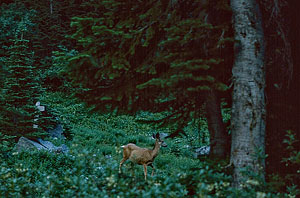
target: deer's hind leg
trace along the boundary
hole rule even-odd
[[[151,176],[155,175],[154,174],[155,169],[152,163],[148,165],[151,167],[152,167],[152,172]]]
[[[144,169],[145,181],[147,181],[147,165],[146,164],[142,165],[144,166]]]

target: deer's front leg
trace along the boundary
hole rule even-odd
[[[146,164],[142,165],[144,166],[144,170],[145,180],[147,180],[147,165]]]
[[[121,168],[123,164],[127,159],[128,158],[123,158],[121,162],[120,161],[119,169],[119,173],[121,173]]]

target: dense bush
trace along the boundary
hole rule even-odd
[[[143,168],[128,161],[124,164],[122,173],[118,173],[119,162],[122,158],[122,151],[120,146],[132,142],[144,147],[151,148],[154,142],[150,135],[157,130],[146,124],[137,123],[135,117],[122,115],[118,116],[94,114],[89,113],[85,107],[76,100],[65,100],[62,94],[53,93],[44,96],[42,101],[48,104],[49,108],[56,112],[63,124],[68,125],[73,136],[72,140],[52,140],[56,144],[66,143],[70,149],[69,154],[54,154],[46,152],[24,152],[18,153],[12,150],[13,146],[4,135],[0,135],[2,142],[0,146],[0,197],[294,197],[298,194],[294,186],[290,187],[290,194],[281,194],[276,192],[284,186],[284,179],[280,179],[277,183],[265,183],[254,177],[240,190],[231,187],[231,170],[224,168],[226,162],[214,162],[207,159],[194,159],[192,154],[194,146],[200,146],[196,132],[187,138],[165,139],[169,147],[162,148],[154,163],[156,169],[154,177],[150,176],[151,168],[148,169],[148,181],[144,181]],[[168,132],[167,128],[158,130],[161,132]],[[195,128],[191,125],[189,129]]]

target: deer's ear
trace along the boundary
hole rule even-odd
[[[158,134],[157,132],[155,137],[156,137],[158,140],[160,136],[159,133]]]
[[[153,139],[157,139],[156,138],[155,134],[152,135]]]

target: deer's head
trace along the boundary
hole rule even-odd
[[[155,136],[153,133],[153,138],[157,141],[159,145],[163,147],[167,147],[167,144],[160,138],[160,134],[158,133],[157,132]]]

